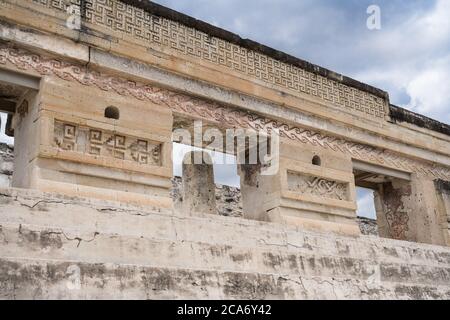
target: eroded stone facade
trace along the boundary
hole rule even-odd
[[[216,184],[215,193],[217,214],[222,216],[242,218],[243,216],[243,210],[241,196],[241,192],[239,188],[220,184]],[[182,177],[175,176],[172,180],[173,186],[171,192],[174,202],[174,209],[181,212],[183,198],[182,195]],[[357,221],[361,232],[361,234],[378,236],[378,228],[376,220],[362,217],[357,217]]]
[[[144,164],[149,164],[157,166],[161,164],[161,144],[138,138],[119,134],[111,131],[100,130],[96,128],[85,127],[59,121],[55,121],[54,126],[54,146],[62,150],[84,153],[93,155],[111,157],[123,160],[133,161]]]
[[[391,106],[386,92],[150,3],[132,0],[86,0],[80,8],[82,28],[67,28],[67,5],[81,6],[79,1],[4,0],[0,2],[0,77],[1,110],[8,112],[7,133],[15,136],[14,165],[10,189],[3,190],[0,210],[2,274],[20,274],[37,279],[32,283],[23,282],[20,277],[3,277],[0,292],[3,297],[115,297],[161,298],[166,297],[209,298],[447,298],[449,293],[447,248],[450,244],[449,217],[450,145],[449,126]],[[237,190],[215,186],[212,167],[205,163],[184,167],[184,190],[172,190],[172,134],[181,124],[189,128],[196,119],[222,132],[228,129],[250,129],[264,135],[278,133],[278,167],[270,176],[262,173],[267,163],[239,164],[237,170],[240,176],[240,197]],[[356,186],[374,189],[379,235],[390,240],[381,240],[362,235],[356,215]],[[84,276],[81,290],[66,291],[63,269],[79,270]],[[197,294],[183,279],[205,280]],[[116,275],[102,279],[104,287],[94,285],[99,273]],[[1,164],[6,174],[11,161]],[[136,274],[145,274],[145,280],[137,281]],[[183,193],[183,204],[174,196]],[[110,248],[124,248],[123,254]],[[120,283],[120,290],[109,290]]]
[[[229,217],[243,218],[243,210],[241,196],[241,192],[239,188],[220,184],[215,184],[215,189],[216,211],[218,215]],[[13,152],[13,148],[3,143],[0,143],[0,159],[2,168],[0,179],[1,183],[0,187],[7,188],[11,186],[11,180],[13,172],[13,161],[14,157]],[[175,211],[182,213],[182,204],[183,200],[182,189],[182,178],[178,176],[172,177],[172,187],[170,193]],[[358,224],[362,234],[367,235],[378,235],[378,228],[375,220],[359,217],[358,218]]]
[[[356,89],[333,80],[262,54],[211,35],[169,19],[148,13],[144,9],[119,1],[107,1],[91,0],[87,2],[85,18],[87,23],[101,26],[130,37],[135,41],[145,46],[152,46],[169,47],[178,54],[212,63],[220,67],[228,68],[263,81],[269,84],[311,95],[332,103],[351,112],[355,111],[374,117],[383,119],[386,114],[386,102],[383,98],[362,90]],[[33,0],[32,3],[65,12],[65,7],[63,1],[39,0]],[[70,1],[74,3],[79,3],[79,1]]]
[[[263,223],[253,220],[211,215],[204,217],[175,214],[166,210],[153,211],[146,208],[111,202],[52,195],[29,190],[2,189],[0,196],[1,209],[0,222],[0,297],[4,299],[47,299],[51,298],[86,299],[270,299],[449,299],[450,276],[449,271],[450,248],[427,245],[368,236],[350,237],[308,232],[295,227]]]
[[[0,186],[4,188],[12,187],[11,186],[12,175],[13,173],[14,168],[13,159],[14,161],[13,147],[6,145],[8,144],[0,143]]]

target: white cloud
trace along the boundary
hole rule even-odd
[[[10,137],[5,134],[5,131],[7,119],[7,114],[5,113],[0,113],[0,120],[1,124],[0,129],[0,142],[5,143],[12,145],[14,142],[14,138]]]
[[[405,106],[412,109],[420,113],[426,114],[439,120],[450,124],[450,55],[445,58],[430,62],[420,71],[414,75],[406,85],[406,90],[411,99],[410,103]]]
[[[388,28],[373,37],[363,40],[363,46],[373,54],[378,56],[382,63],[358,71],[355,76],[362,81],[367,82],[388,90],[391,97],[391,102],[447,123],[450,122],[450,17],[450,1],[444,0],[438,0],[435,5],[430,11],[417,13],[407,19],[402,23],[390,29]],[[409,101],[405,101],[404,92],[408,95]]]
[[[357,215],[360,216],[372,219],[376,219],[376,214],[374,202],[374,194],[372,190],[357,187]]]

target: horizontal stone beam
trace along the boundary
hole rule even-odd
[[[1,99],[0,97],[0,111],[3,112],[10,113],[14,113],[16,108],[16,103],[13,101],[5,99]]]
[[[353,160],[353,168],[359,170],[386,176],[397,178],[404,180],[410,181],[411,180],[410,173],[389,168],[379,166],[356,160]]]
[[[9,84],[16,85],[26,88],[31,89],[38,90],[40,86],[39,87],[40,79],[37,77],[35,77],[3,69],[0,69],[0,81],[5,82]]]

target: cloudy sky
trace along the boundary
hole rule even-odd
[[[157,0],[156,2],[236,33],[242,37],[254,40],[388,91],[393,103],[427,115],[450,124],[450,0],[442,0],[286,0]],[[368,15],[366,11],[370,4],[377,4],[381,10],[381,30],[369,30],[366,25]]]
[[[392,103],[426,115],[446,123],[450,123],[450,0],[245,0],[157,0],[156,2],[238,34],[244,38],[248,38],[380,88],[389,92]],[[374,217],[373,198],[372,193],[358,190],[359,215]],[[381,14],[381,30],[369,30],[366,23],[369,16],[366,9],[373,4],[379,6]],[[229,167],[224,170],[216,168],[216,178],[223,183],[235,185],[239,182]]]

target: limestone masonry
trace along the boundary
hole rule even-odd
[[[215,184],[216,213],[222,216],[242,217],[243,213],[241,194],[239,188],[218,184]],[[0,159],[3,160],[2,165],[2,171],[0,171],[0,187],[5,188],[11,187],[11,179],[13,172],[13,148],[2,143],[0,143]],[[183,200],[182,178],[177,176],[172,178],[172,187],[170,191],[171,197],[173,201],[174,210],[179,211],[183,210],[182,204]],[[378,235],[378,229],[375,220],[362,217],[357,217],[357,221],[362,234],[373,235]]]
[[[274,299],[450,299],[450,126],[390,104],[388,93],[148,1],[126,0],[0,0],[0,111],[7,113],[6,134],[14,137],[14,149],[0,144],[0,299],[101,298]],[[173,177],[172,149],[174,141],[210,150],[212,145],[195,140],[215,132],[213,141],[222,146],[230,130],[258,133],[258,140],[268,136],[270,157],[236,164],[241,183],[238,189],[215,184],[213,167],[205,151],[191,151],[184,156],[183,177]],[[373,190],[377,221],[357,217],[356,186]],[[232,137],[228,154],[245,159],[264,148],[245,142],[241,150],[238,137]],[[177,139],[180,132],[192,133],[192,139]],[[203,160],[199,163],[187,161],[198,156]]]

